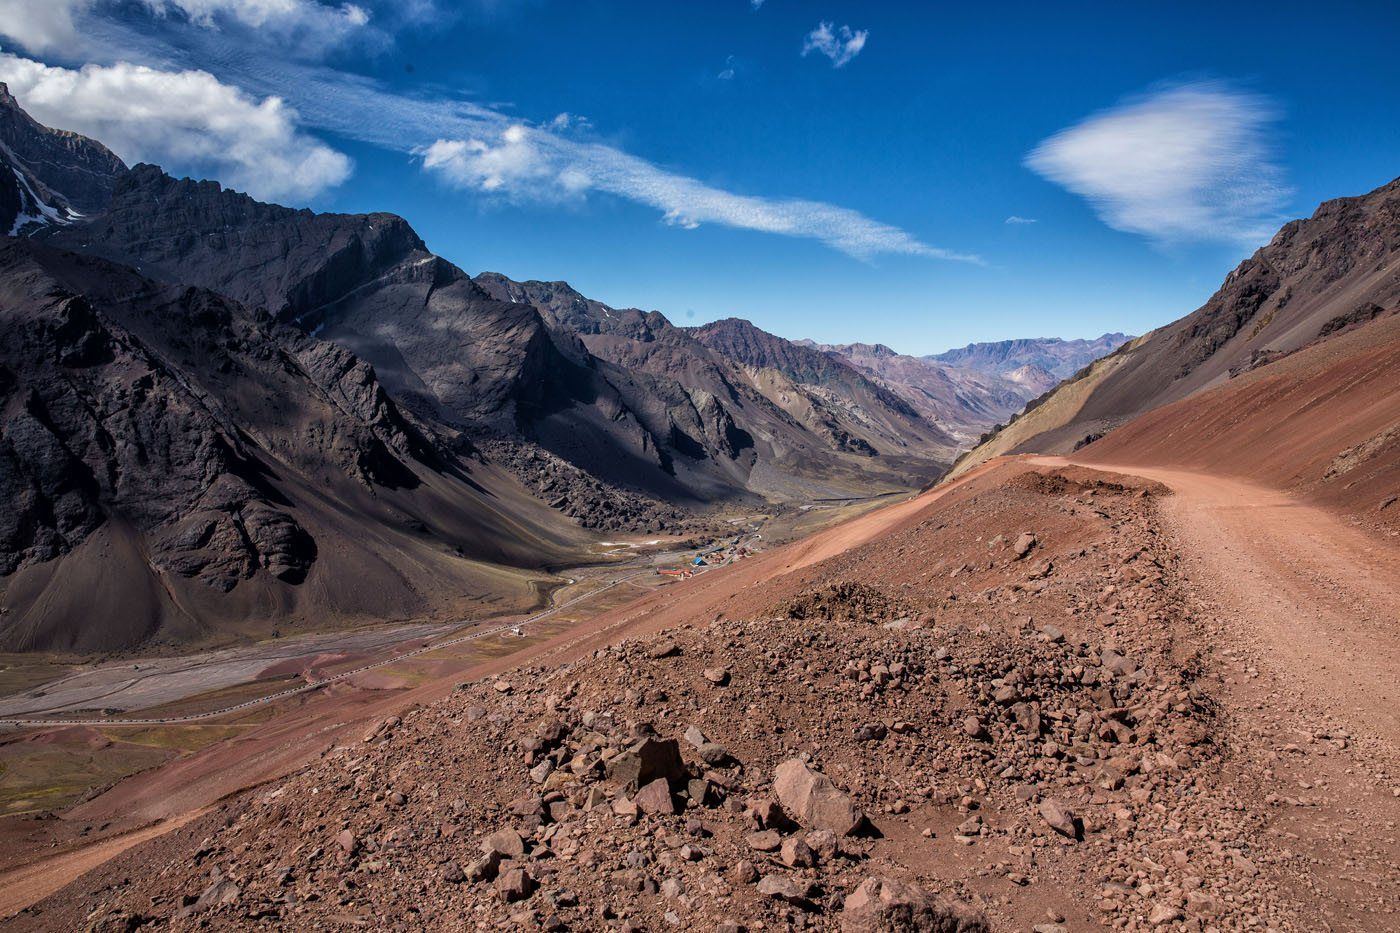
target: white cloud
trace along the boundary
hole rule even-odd
[[[103,141],[127,162],[154,161],[178,171],[205,173],[261,199],[304,199],[343,182],[351,173],[350,159],[297,129],[297,114],[276,96],[258,100],[202,71],[165,71],[121,62],[110,66],[85,65],[80,71],[52,66],[0,52],[0,75],[27,111],[42,123],[73,130]]]
[[[1280,221],[1279,211],[1290,194],[1274,156],[1269,132],[1278,112],[1268,100],[1218,81],[1171,85],[1124,102],[1060,132],[1041,143],[1025,158],[1028,168],[1088,200],[1105,223],[1118,230],[1144,235],[1163,243],[1210,239],[1253,244],[1269,237]]]
[[[315,0],[140,0],[156,14],[166,15],[177,10],[199,25],[214,26],[218,16],[229,16],[245,25],[257,28],[276,25],[307,25],[316,28],[352,28],[366,25],[369,21],[369,13],[363,7],[350,3],[334,6],[320,3]]]
[[[275,39],[304,46],[300,51],[319,52],[363,32],[372,17],[365,6],[348,2],[334,5],[311,0],[133,0],[155,17],[180,18],[196,26],[212,29],[228,24],[256,32],[260,40]],[[36,55],[59,51],[72,57],[93,44],[84,27],[103,18],[91,14],[117,11],[126,0],[0,0],[0,31]],[[409,3],[406,8],[410,13],[420,8]]]
[[[6,35],[34,53],[43,53],[74,44],[78,39],[76,23],[96,0],[0,0],[0,34]]]
[[[600,194],[615,196],[656,209],[679,228],[710,224],[815,240],[860,259],[890,253],[980,263],[980,257],[931,245],[901,228],[874,220],[859,212],[820,201],[741,194],[717,188],[595,140],[572,116],[567,131],[524,123],[518,116],[467,100],[400,95],[373,79],[326,67],[306,65],[290,57],[261,54],[251,49],[231,57],[210,30],[196,31],[178,49],[130,27],[109,23],[102,36],[106,48],[121,48],[123,55],[195,67],[209,60],[219,61],[220,77],[239,86],[253,98],[285,98],[302,126],[419,157],[425,170],[453,186],[513,200],[567,201]],[[514,142],[505,135],[515,125],[524,131]],[[116,140],[121,120],[113,119],[114,129],[105,136]]]
[[[839,68],[845,65],[863,50],[868,37],[868,30],[852,31],[849,26],[843,25],[837,30],[831,22],[823,21],[805,37],[801,54],[805,57],[815,51],[830,58],[835,68]]]
[[[558,133],[569,132],[584,134],[591,132],[593,123],[585,116],[564,112],[560,112],[547,125],[550,130]]]
[[[759,10],[764,4],[765,0],[750,0],[751,8],[755,11]]]
[[[725,67],[717,75],[718,80],[732,80],[736,75],[735,64],[735,58],[732,54],[726,57]]]
[[[424,167],[456,186],[517,198],[535,200],[553,200],[576,196],[591,186],[587,173],[576,166],[562,164],[536,144],[535,137],[543,132],[518,123],[506,127],[495,140],[437,140],[422,152]]]
[[[1017,215],[1011,215],[1005,219],[1005,224],[1012,225],[1028,225],[1037,223],[1038,219],[1022,217]]]
[[[817,240],[862,259],[884,252],[981,263],[979,258],[928,246],[901,229],[866,218],[857,212],[816,201],[765,198],[731,193],[673,173],[608,146],[565,139],[544,129],[513,122],[490,133],[461,139],[438,139],[420,151],[425,169],[454,186],[519,200],[558,201],[596,190],[660,209],[664,224],[691,230],[707,223]]]
[[[677,226],[685,229],[692,230],[696,229],[700,226],[699,222],[682,214],[679,209],[673,209],[666,212],[663,216],[662,221],[669,226]]]

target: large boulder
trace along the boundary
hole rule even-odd
[[[781,763],[775,771],[774,790],[785,812],[805,828],[811,830],[827,830],[839,836],[848,836],[857,832],[865,823],[865,817],[849,796],[837,788],[825,775],[811,769],[800,759],[793,758]]]
[[[611,760],[608,766],[608,775],[610,779],[633,791],[662,778],[671,783],[683,779],[686,773],[676,740],[648,737],[639,741]]]
[[[941,903],[933,900],[919,887],[890,877],[869,877],[845,898],[841,920],[844,933],[986,933],[990,929],[984,916],[966,905]]]

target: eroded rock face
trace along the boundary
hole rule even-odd
[[[61,557],[105,524],[145,537],[149,566],[226,592],[259,573],[294,586],[305,579],[317,560],[317,544],[274,479],[298,468],[372,489],[416,484],[410,463],[432,458],[432,445],[392,403],[367,365],[342,348],[315,341],[206,291],[157,285],[119,266],[71,254],[28,240],[9,240],[0,247],[0,529],[0,575]]]
[[[25,113],[6,85],[0,81],[0,150],[6,151],[36,183],[61,197],[64,203],[85,214],[95,213],[106,206],[118,181],[127,171],[125,164],[102,144],[75,133],[44,127]]]

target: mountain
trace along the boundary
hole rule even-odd
[[[750,327],[776,365],[735,358],[655,312],[613,310],[558,283],[518,283],[494,274],[474,278],[431,252],[406,221],[391,214],[322,214],[261,203],[212,182],[172,178],[153,165],[126,166],[99,143],[39,125],[6,93],[0,94],[1,196],[19,239],[1,238],[5,331],[0,349],[0,455],[7,463],[0,489],[0,649],[98,651],[258,633],[309,619],[319,625],[528,606],[543,573],[588,558],[589,530],[686,531],[710,508],[880,493],[921,486],[944,471],[956,443],[894,395],[852,369]],[[116,608],[93,613],[94,593]]]
[[[842,360],[771,334],[742,319],[729,318],[690,330],[695,339],[724,358],[740,365],[751,384],[800,421],[841,448],[883,454],[905,454],[920,450],[941,452],[956,449],[955,439],[926,421],[910,404]]]
[[[829,366],[825,385],[818,376],[763,367],[716,339],[710,329],[677,328],[661,313],[614,308],[587,298],[563,282],[516,282],[496,273],[484,273],[475,280],[498,298],[534,306],[551,328],[576,335],[590,354],[642,381],[632,400],[638,409],[665,402],[665,429],[678,449],[709,454],[708,461],[728,466],[734,481],[745,483],[749,491],[780,498],[850,494],[850,490],[872,483],[888,485],[930,475],[930,462],[949,461],[956,455],[952,440],[895,398],[845,366]],[[803,351],[788,341],[737,322],[784,352]]]
[[[457,603],[463,596],[523,606],[533,601],[529,578],[569,558],[585,536],[565,519],[529,497],[502,471],[454,453],[397,406],[366,363],[333,343],[316,339],[210,291],[152,281],[124,267],[26,239],[0,239],[0,396],[5,425],[0,435],[0,590],[4,600],[4,650],[106,651],[244,632],[267,634],[269,619],[322,624],[424,615]],[[533,570],[511,578],[498,565]]]
[[[100,211],[110,198],[112,188],[126,168],[119,158],[99,143],[73,133],[41,126],[23,111],[4,83],[0,82],[0,234],[16,235],[49,225],[69,224],[84,214]]]
[[[715,499],[802,495],[807,482],[831,493],[874,479],[888,489],[925,480],[953,457],[950,443],[918,457],[923,465],[853,464],[865,439],[834,418],[804,427],[772,426],[773,412],[754,411],[755,405],[693,357],[697,348],[659,315],[607,310],[562,285],[559,300],[533,302],[490,275],[479,281],[431,253],[404,220],[390,215],[321,215],[263,204],[211,182],[176,181],[151,166],[138,166],[121,179],[105,212],[80,226],[47,232],[50,241],[138,267],[156,278],[198,285],[270,311],[275,318],[339,343],[371,362],[390,390],[420,416],[441,421],[465,436],[533,445],[620,489],[632,489],[655,499],[698,505]],[[902,447],[892,439],[887,448],[905,450],[937,431],[904,413],[891,422],[913,438]],[[618,338],[654,352],[664,347],[682,357],[660,365],[623,352]],[[606,323],[609,314],[628,320],[631,331]],[[565,314],[564,304],[593,310]]]
[[[1126,338],[1120,334],[1107,334],[1094,340],[1033,339],[973,345],[936,356],[917,357],[901,354],[882,344],[819,345],[809,341],[803,344],[810,351],[843,360],[895,394],[927,420],[939,426],[965,448],[974,444],[981,435],[1004,423],[1023,409],[1027,402],[1054,387],[1062,378],[1096,357],[1111,351]]]
[[[1091,362],[1113,351],[1131,338],[1123,333],[1109,333],[1093,339],[1031,338],[972,344],[926,357],[931,360],[964,369],[970,369],[986,373],[1006,373],[1030,366],[1049,373],[1058,379],[1069,377]]]
[[[1400,309],[1400,178],[1365,195],[1324,202],[1310,218],[1292,221],[1228,275],[1220,289],[1198,310],[1121,347],[1032,404],[1022,416],[960,461],[961,470],[1004,452],[1064,452],[1104,434],[1145,413],[1231,380],[1240,374],[1293,353],[1312,343]]]

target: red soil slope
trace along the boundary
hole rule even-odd
[[[1103,464],[1171,467],[1235,477],[1303,495],[1374,527],[1400,531],[1400,503],[1390,502],[1400,490],[1400,316],[1390,316],[1322,342],[1207,391],[1145,414],[1078,452],[1074,460]]]

